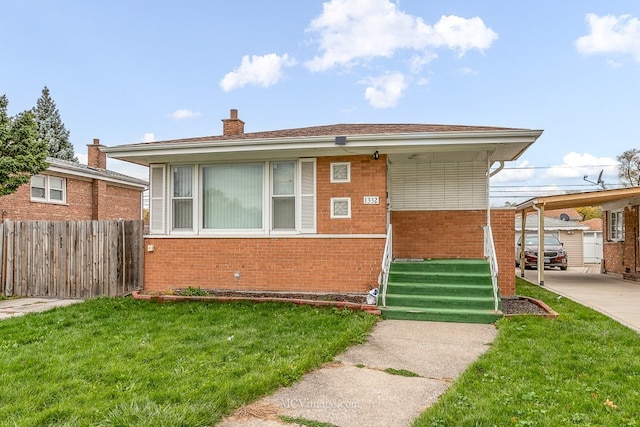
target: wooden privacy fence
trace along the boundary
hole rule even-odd
[[[115,220],[111,221],[7,221],[0,223],[0,292],[8,296],[40,296],[70,298],[89,298],[99,296],[119,296],[143,287],[143,221]]]

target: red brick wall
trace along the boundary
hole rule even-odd
[[[142,218],[142,204],[141,193],[139,190],[113,185],[106,185],[106,195],[104,199],[106,207],[105,217],[100,219],[132,219],[137,220]]]
[[[396,211],[392,212],[394,257],[399,258],[484,258],[484,238],[483,227],[487,222],[487,214],[485,210],[467,211]],[[514,244],[514,231],[515,223],[513,210],[492,210],[491,215],[492,228],[498,260],[499,274],[499,284],[502,296],[510,296],[515,294],[515,282],[514,265],[515,261]]]
[[[15,193],[0,197],[0,213],[5,210],[4,219],[25,221],[34,220],[47,220],[51,221],[68,220],[115,219],[141,219],[141,191],[107,184],[103,180],[96,185],[104,189],[106,195],[102,197],[101,210],[102,216],[97,218],[93,216],[94,212],[93,188],[94,184],[90,181],[81,180],[67,177],[66,182],[67,195],[65,204],[30,202],[30,184],[28,183],[20,187]]]
[[[501,296],[505,297],[515,295],[515,272],[514,268],[515,264],[515,217],[513,209],[491,209],[491,224],[498,263],[498,267],[499,275],[498,279]]]
[[[321,158],[317,159],[317,234],[386,234],[386,156],[381,156],[377,161],[368,156],[350,156]],[[331,162],[350,162],[351,172],[351,181],[347,183],[330,183],[330,166]],[[331,197],[351,197],[351,219],[331,218]],[[379,196],[379,205],[363,205],[363,196]]]
[[[198,238],[146,239],[145,245],[154,245],[155,251],[145,253],[145,290],[156,291],[190,286],[208,288],[254,290],[280,290],[310,292],[352,292],[363,293],[376,286],[384,247],[384,238],[365,239],[359,238],[316,238]],[[386,234],[386,159],[382,156],[377,161],[370,156],[343,156],[317,159],[317,234]],[[332,197],[351,197],[351,219],[330,219],[330,201]],[[347,183],[330,183],[330,166],[331,162],[351,162],[351,181]],[[379,196],[379,205],[363,205],[363,196]],[[233,278],[235,271],[240,273],[240,279]]]
[[[385,239],[278,238],[244,238],[240,239],[208,238],[178,238],[162,239],[147,238],[144,245],[154,245],[154,252],[145,252],[144,290],[157,291],[191,286],[205,288],[247,290],[281,290],[305,292],[350,292],[363,293],[376,286]],[[234,272],[240,273],[240,278],[234,278]]]
[[[400,258],[483,258],[483,232],[482,227],[486,222],[486,211],[455,211],[392,211],[391,220],[393,227],[393,234],[394,256]]]

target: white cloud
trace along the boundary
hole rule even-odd
[[[273,85],[279,82],[283,74],[283,68],[295,65],[296,61],[289,58],[288,53],[281,56],[274,54],[268,54],[263,56],[253,55],[244,55],[240,66],[225,75],[219,83],[220,87],[225,91],[230,91],[244,86],[249,84],[257,86],[266,87]]]
[[[420,73],[423,67],[430,62],[438,57],[438,55],[434,53],[426,53],[422,55],[415,55],[410,59],[409,64],[410,69],[412,73],[416,74]]]
[[[405,80],[404,75],[400,73],[390,73],[381,76],[367,79],[365,82],[371,85],[365,90],[365,99],[367,99],[372,107],[377,108],[385,108],[394,107],[403,95],[407,87]]]
[[[619,68],[623,67],[624,64],[620,62],[609,59],[608,58],[607,63],[611,68]]]
[[[187,109],[179,109],[171,113],[168,113],[167,116],[168,117],[174,120],[181,120],[194,118],[198,118],[202,116],[203,115],[199,112],[195,112]]]
[[[593,54],[627,54],[632,56],[638,62],[640,62],[640,20],[629,15],[622,15],[618,17],[610,15],[600,16],[593,14],[587,14],[586,19],[590,28],[590,33],[577,39],[576,46],[578,52],[586,55]]]
[[[506,183],[516,183],[530,181],[535,177],[535,170],[527,167],[529,166],[529,162],[525,160],[518,162],[514,165],[507,166],[508,168],[503,169],[490,179],[491,184]]]
[[[145,135],[141,138],[141,142],[145,142],[146,143],[151,142],[155,142],[156,140],[155,136],[153,132],[148,132],[144,134]]]
[[[444,47],[458,51],[460,55],[471,49],[483,50],[489,47],[497,38],[497,34],[485,25],[482,19],[478,17],[468,19],[456,16],[444,16],[433,26],[425,23],[422,18],[413,16],[399,10],[396,4],[388,0],[332,0],[323,4],[323,12],[309,24],[307,31],[319,34],[319,48],[322,54],[305,63],[311,71],[322,71],[338,66],[348,66],[377,57],[391,57],[398,49],[411,49],[423,52]]]
[[[473,69],[468,67],[464,67],[460,69],[459,68],[459,73],[465,75],[475,75],[479,73]]]
[[[84,153],[75,153],[79,163],[86,165],[88,164],[88,154]]]
[[[589,179],[595,182],[601,170],[603,170],[603,178],[610,183],[617,180],[618,162],[614,159],[606,157],[596,157],[588,153],[582,153],[571,152],[563,156],[563,165],[554,165],[544,173],[543,178],[548,179],[577,179],[582,181],[585,176],[589,176]]]

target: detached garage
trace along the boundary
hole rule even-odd
[[[583,266],[584,262],[583,244],[583,232],[589,228],[575,221],[544,217],[544,234],[556,236],[563,244],[568,256],[568,266],[573,267],[578,267]],[[525,226],[525,234],[538,234],[539,215],[533,214],[526,217]],[[515,232],[516,244],[522,233],[522,221],[521,217],[516,217]]]

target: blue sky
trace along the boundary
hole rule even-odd
[[[639,145],[636,129],[640,99],[640,2],[628,0],[590,1],[407,0],[255,1],[91,1],[0,0],[0,33],[4,48],[0,60],[0,93],[8,95],[10,115],[34,107],[44,85],[48,86],[80,159],[86,159],[86,145],[96,137],[109,146],[146,141],[221,134],[221,121],[235,107],[248,132],[339,123],[426,123],[482,125],[544,129],[544,134],[524,155],[492,180],[492,205],[567,190],[592,190],[598,187],[583,180],[584,174],[594,181],[602,168],[609,189],[617,184],[615,156]],[[109,159],[109,168],[145,178],[146,170]]]

